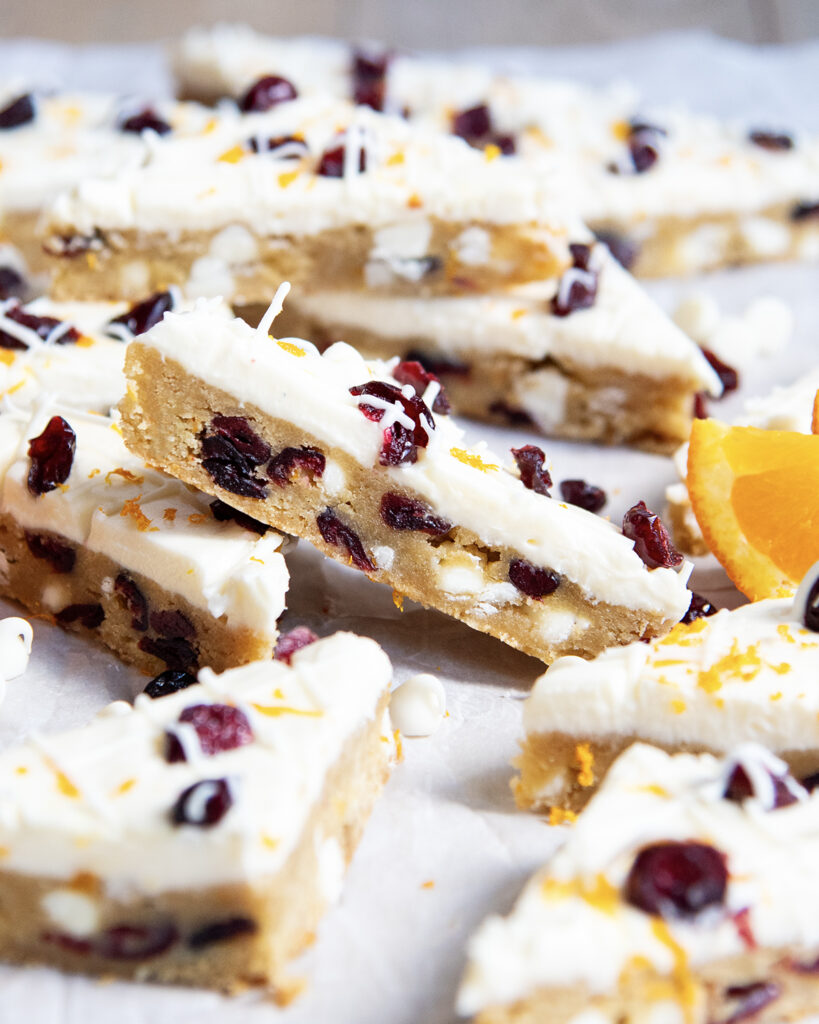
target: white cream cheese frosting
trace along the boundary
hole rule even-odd
[[[673,983],[646,992],[645,1004],[662,999],[684,1008],[688,980],[697,969],[720,959],[748,953],[734,915],[744,911],[748,929],[761,949],[786,949],[812,963],[819,947],[819,795],[802,792],[795,803],[771,811],[758,795],[739,804],[721,797],[734,764],[763,777],[771,767],[770,755],[760,748],[745,748],[740,759],[721,761],[709,755],[668,755],[655,748],[637,743],[620,757],[570,833],[564,847],[527,885],[508,918],[489,917],[469,942],[467,970],[458,996],[458,1009],[463,1015],[524,999],[550,987],[585,986],[591,995],[617,995],[620,976],[638,958]],[[658,918],[626,902],[623,888],[638,852],[654,842],[693,841],[709,844],[726,857],[728,877],[724,902],[694,920]]]
[[[313,807],[321,798],[327,775],[358,731],[373,720],[391,677],[390,661],[374,641],[340,632],[293,654],[291,667],[279,661],[258,662],[217,675],[205,668],[199,673],[199,684],[156,700],[140,694],[133,708],[118,714],[101,714],[84,727],[62,734],[35,737],[0,754],[0,845],[3,870],[67,881],[82,871],[100,877],[109,896],[123,898],[234,883],[262,883],[282,868],[300,839]],[[194,727],[178,723],[185,708],[203,704],[229,704],[245,714],[253,739],[244,745],[208,756],[200,747]],[[183,791],[198,782],[227,779],[233,803],[220,822],[208,828],[172,824],[171,810]],[[164,757],[165,732],[171,730],[188,731],[183,743],[189,760],[169,764]]]
[[[0,705],[5,698],[7,682],[23,674],[27,668],[33,640],[33,631],[29,621],[19,617],[7,617],[0,620]]]

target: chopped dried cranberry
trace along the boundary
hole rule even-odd
[[[248,140],[247,146],[253,153],[275,154],[280,150],[286,149],[286,154],[279,154],[279,159],[300,159],[309,155],[309,148],[304,139],[290,135],[271,137],[264,139],[260,137],[253,137]]]
[[[738,935],[746,949],[753,950],[757,948],[757,942],[751,926],[749,908],[745,907],[731,916]]]
[[[814,632],[819,632],[819,577],[812,584],[807,595],[805,603],[805,610],[802,619],[805,628]]]
[[[215,435],[228,440],[237,451],[252,465],[259,465],[264,462],[270,457],[271,451],[270,447],[253,429],[245,417],[215,415],[211,421],[208,429]]]
[[[812,793],[819,785],[819,773],[815,773],[805,777],[800,780],[800,783],[804,789],[806,789],[808,793]]]
[[[405,361],[415,361],[421,364],[424,369],[438,377],[446,375],[461,376],[469,376],[471,367],[467,364],[437,355],[433,356],[418,350],[412,349],[405,354]]]
[[[140,650],[157,658],[165,663],[168,668],[183,671],[198,668],[198,653],[194,646],[187,640],[179,638],[157,638],[146,636],[141,638],[137,646]]]
[[[171,125],[159,116],[152,107],[148,106],[137,113],[126,118],[120,122],[119,127],[122,132],[139,134],[147,130],[152,131],[159,135],[164,135],[171,132]]]
[[[203,467],[217,484],[230,492],[249,497],[262,498],[267,495],[267,484],[254,475],[255,467],[269,459],[271,452],[270,446],[252,429],[244,417],[231,417],[216,415],[200,437]]]
[[[316,169],[316,174],[321,176],[335,178],[342,178],[344,173],[346,142],[334,147],[328,148],[322,155]],[[359,151],[358,170],[361,174],[366,171],[366,151],[362,146]]]
[[[244,512],[233,508],[224,502],[217,498],[210,503],[211,514],[219,522],[232,521],[245,528],[263,537],[270,527],[266,524],[260,522]]]
[[[292,483],[296,476],[301,475],[305,477],[312,483],[321,478],[324,472],[326,461],[324,454],[318,449],[310,446],[286,447],[269,461],[266,471],[272,481],[281,487]]]
[[[675,567],[683,563],[683,557],[674,547],[670,537],[659,516],[647,508],[644,502],[640,501],[625,513],[623,521],[623,532],[626,537],[634,542],[634,550],[647,566],[651,569],[662,567]]]
[[[114,585],[114,590],[123,600],[132,617],[131,626],[134,630],[145,632],[148,627],[148,602],[134,580],[127,573],[123,572],[117,576]]]
[[[77,955],[90,955],[93,947],[91,941],[87,939],[82,939],[68,934],[57,932],[47,931],[40,934],[41,941],[58,946],[63,951]]]
[[[651,168],[659,160],[660,150],[660,139],[667,134],[665,130],[657,126],[641,122],[632,122],[628,142],[629,151],[635,173],[643,173]]]
[[[537,567],[522,559],[513,559],[510,563],[508,575],[510,580],[516,588],[527,596],[537,600],[554,592],[560,584],[560,576],[551,569]]]
[[[709,416],[707,404],[707,394],[701,391],[694,394],[693,411],[693,415],[695,419],[705,419]]]
[[[47,561],[55,573],[64,574],[69,573],[73,570],[76,559],[76,553],[75,549],[47,534],[41,534],[25,531],[24,536],[27,546],[33,557]]]
[[[452,134],[460,137],[471,143],[488,138],[492,130],[492,121],[489,107],[485,104],[480,104],[471,108],[455,113],[452,119]]]
[[[190,949],[198,950],[219,942],[256,933],[258,929],[256,922],[249,918],[237,916],[213,922],[200,928],[189,936],[187,943]]]
[[[630,269],[635,262],[639,253],[639,248],[636,243],[624,236],[608,230],[600,230],[596,232],[596,236],[601,243],[607,246],[612,256],[626,269]]]
[[[29,440],[28,452],[31,462],[27,483],[28,489],[35,497],[54,490],[68,479],[72,468],[76,444],[76,435],[70,425],[60,416],[53,416],[40,436]]]
[[[269,75],[260,78],[249,88],[239,102],[240,109],[245,112],[265,112],[284,102],[292,101],[297,98],[298,94],[291,82],[281,76]]]
[[[684,842],[670,841],[650,845],[641,850],[634,861],[625,884],[625,898],[632,905],[643,911],[668,919],[695,917],[706,908],[722,904],[725,898],[728,876],[725,856],[711,845],[695,841]]]
[[[780,985],[772,981],[759,981],[746,984],[731,986],[725,989],[724,995],[727,1000],[733,1001],[737,1004],[726,1017],[722,1017],[713,1024],[737,1024],[755,1015],[778,998],[781,993]]]
[[[71,604],[55,614],[55,619],[59,624],[66,625],[79,621],[82,626],[89,629],[97,628],[104,620],[105,616],[101,605],[97,603]]]
[[[819,203],[815,202],[802,202],[795,205],[792,209],[790,215],[792,221],[798,222],[819,217]]]
[[[245,745],[253,741],[253,733],[249,722],[244,712],[232,705],[222,704],[197,704],[184,709],[179,718],[179,722],[192,725],[198,736],[202,753],[207,757]],[[183,749],[177,738],[171,733],[166,733],[168,740],[174,740],[166,746],[166,759],[170,762],[186,760]]]
[[[306,626],[300,626],[280,635],[277,641],[273,657],[278,660],[290,665],[292,656],[300,650],[318,640],[319,636]]]
[[[700,349],[710,365],[714,370],[719,378],[723,386],[723,395],[727,394],[737,389],[739,385],[739,376],[736,370],[724,362],[714,353],[710,350],[704,348]]]
[[[32,94],[26,94],[16,98],[0,111],[0,129],[12,129],[33,121],[35,117],[35,106]]]
[[[587,244],[572,243],[569,247],[573,265],[565,271],[559,280],[557,292],[551,301],[551,311],[555,316],[564,317],[578,310],[592,307],[596,299],[600,273],[591,265],[593,248]]]
[[[172,294],[168,291],[162,291],[152,295],[147,299],[135,305],[124,313],[110,321],[106,333],[111,336],[122,340],[122,333],[110,329],[116,325],[122,325],[130,336],[137,336],[149,330],[161,321],[165,313],[172,310],[174,305]]]
[[[386,79],[388,67],[391,59],[391,54],[387,52],[378,53],[368,52],[359,49],[353,52],[352,73],[353,98],[356,105],[368,106],[377,111],[383,111],[386,92]]]
[[[101,956],[111,959],[126,960],[141,960],[159,956],[168,950],[179,938],[176,927],[170,922],[148,925],[121,925],[109,928],[93,942],[94,952]]]
[[[507,134],[496,134],[491,137],[491,142],[498,147],[502,155],[514,155],[516,151],[516,141],[513,135]]]
[[[693,591],[688,609],[680,621],[685,624],[689,624],[697,619],[714,615],[718,610],[709,600]]]
[[[494,415],[501,417],[508,423],[513,426],[526,427],[532,426],[534,422],[531,416],[524,410],[502,401],[497,401],[490,404],[488,408],[488,412]]]
[[[202,780],[189,787],[182,792],[173,807],[170,814],[172,822],[177,825],[189,824],[199,827],[211,827],[220,822],[234,802],[226,779]]]
[[[350,393],[355,396],[365,395],[374,397],[390,405],[400,405],[402,413],[412,421],[413,425],[411,429],[398,422],[391,423],[383,432],[383,442],[379,459],[381,465],[397,465],[407,462],[414,463],[417,459],[417,447],[427,447],[430,435],[421,421],[423,416],[430,428],[434,428],[434,420],[430,411],[423,401],[416,394],[408,397],[395,385],[379,381],[372,381],[349,389]],[[358,407],[366,417],[379,423],[386,413],[385,408],[362,402]]]
[[[376,567],[367,554],[358,535],[348,526],[342,522],[333,510],[326,508],[317,517],[317,525],[322,538],[327,544],[344,547],[356,568],[366,572],[374,572]]]
[[[749,141],[758,146],[770,152],[783,152],[788,151],[794,148],[794,139],[790,134],[763,130],[753,130],[748,134]]]
[[[751,780],[741,764],[736,764],[729,777],[723,795],[724,799],[737,803],[741,803],[750,798],[758,795],[755,791]],[[774,795],[773,809],[789,806],[798,802],[798,798],[789,788],[786,777],[778,777],[768,773],[773,785]]]
[[[442,517],[434,515],[431,508],[423,502],[392,492],[387,492],[382,497],[380,507],[381,519],[392,529],[402,531],[409,530],[423,532],[433,536],[444,536],[452,530],[452,524]]]
[[[572,260],[572,264],[575,268],[583,270],[589,270],[593,251],[593,246],[585,243],[569,243],[569,249]]]
[[[545,496],[550,496],[550,489],[553,484],[549,471],[544,467],[545,453],[539,447],[529,444],[516,449],[512,447],[511,452],[515,460],[521,480],[526,488]]]
[[[34,332],[44,342],[63,322],[53,317],[39,316],[26,311],[17,303],[4,310],[3,316]],[[28,348],[27,344],[16,337],[0,328],[0,347],[12,350],[24,350]],[[73,326],[68,326],[57,338],[56,344],[69,344],[78,341],[81,333]]]
[[[604,490],[581,479],[570,479],[560,482],[560,491],[564,501],[593,513],[599,512],[604,506],[607,500],[607,496]]]
[[[5,300],[14,297],[20,299],[27,293],[27,286],[23,277],[13,267],[3,266],[0,269],[0,300]]]
[[[181,612],[174,609],[151,612],[150,621],[151,628],[162,637],[169,638],[183,638],[190,639],[196,636],[196,629],[192,622]]]
[[[792,960],[787,963],[790,969],[798,973],[805,974],[814,974],[819,973],[819,957],[816,960],[803,962]]]
[[[143,692],[153,699],[157,699],[180,691],[196,684],[197,680],[195,676],[184,671],[164,670],[147,684]]]
[[[398,363],[392,372],[393,378],[403,385],[407,384],[413,387],[418,398],[422,398],[428,386],[432,383],[438,384],[440,389],[434,400],[432,407],[433,412],[444,414],[450,413],[450,404],[447,396],[437,376],[425,369],[420,361],[405,360]]]

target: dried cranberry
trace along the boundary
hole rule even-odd
[[[91,941],[87,939],[83,939],[64,933],[47,931],[40,934],[41,941],[58,946],[63,951],[76,955],[90,955],[93,947]]]
[[[412,421],[413,425],[411,429],[398,422],[394,422],[384,430],[382,446],[379,459],[381,465],[397,465],[407,462],[414,463],[417,459],[417,447],[427,447],[429,440],[429,433],[421,421],[423,416],[430,428],[434,428],[434,420],[430,411],[423,401],[415,395],[408,397],[395,385],[379,381],[373,381],[348,389],[353,396],[371,396],[391,405],[400,405],[404,415]],[[387,411],[383,408],[363,402],[358,407],[367,418],[377,422],[381,421]]]
[[[480,104],[456,113],[452,117],[452,134],[471,142],[486,139],[492,131],[492,121],[490,111],[486,104]]]
[[[596,236],[601,243],[607,246],[612,256],[626,269],[630,269],[634,264],[639,254],[639,247],[635,242],[624,236],[608,230],[600,230],[596,232]]]
[[[374,572],[376,567],[367,554],[358,535],[348,526],[342,522],[333,510],[327,508],[317,516],[317,525],[322,538],[328,544],[345,548],[355,567],[365,572]]]
[[[569,247],[573,265],[564,272],[559,280],[557,293],[551,301],[551,311],[554,316],[564,317],[578,310],[592,307],[596,299],[600,273],[592,266],[593,247],[583,243],[572,243]]]
[[[432,406],[432,411],[441,414],[448,414],[451,407],[447,396],[438,378],[432,373],[426,370],[420,361],[405,360],[398,363],[392,372],[393,378],[403,385],[409,385],[413,387],[418,398],[423,398],[428,386],[432,383],[438,384],[440,389],[437,394]]]
[[[320,638],[309,628],[300,626],[280,635],[277,641],[273,657],[278,660],[290,665],[293,655],[305,647],[315,642]]]
[[[28,452],[31,462],[27,483],[28,490],[35,496],[54,490],[68,479],[72,467],[76,445],[76,436],[70,425],[61,416],[53,416],[40,436],[29,441]]]
[[[203,467],[217,484],[230,492],[249,497],[262,498],[267,495],[267,484],[254,475],[255,467],[269,459],[271,452],[270,446],[252,429],[244,417],[229,417],[217,415],[211,421],[200,438]]]
[[[147,299],[135,305],[124,313],[110,321],[106,333],[110,336],[122,340],[122,334],[126,332],[128,336],[133,337],[146,332],[161,321],[165,313],[172,310],[174,306],[173,297],[170,291],[162,291],[152,295]],[[116,325],[125,328],[125,332],[117,332]],[[112,332],[111,327],[116,327]]]
[[[324,454],[318,449],[310,446],[288,447],[284,449],[271,459],[267,466],[267,473],[271,480],[281,487],[293,482],[294,477],[300,474],[308,478],[311,483],[321,478],[324,472],[326,461]]]
[[[258,465],[266,461],[270,457],[271,451],[270,447],[253,429],[245,417],[215,415],[211,421],[208,428],[210,432],[229,441],[238,452],[252,465]]]
[[[67,625],[79,621],[82,626],[89,629],[97,628],[104,620],[105,616],[101,605],[96,603],[79,603],[70,605],[55,614],[55,619],[60,625]]]
[[[644,502],[640,501],[625,513],[623,521],[623,534],[634,543],[634,550],[646,565],[651,569],[662,567],[675,567],[683,563],[683,557],[674,547],[670,537],[659,516],[647,508]]]
[[[561,482],[560,487],[561,495],[565,501],[593,513],[599,512],[604,506],[607,500],[607,496],[604,490],[581,479],[569,479]]]
[[[732,915],[732,920],[739,937],[746,949],[751,950],[756,949],[758,945],[750,921],[750,912],[747,906]]]
[[[280,76],[270,75],[259,79],[249,88],[239,102],[240,109],[244,112],[265,112],[284,102],[288,102],[296,99],[298,95],[297,91],[290,81]]]
[[[245,745],[253,741],[253,733],[249,722],[244,712],[232,705],[222,704],[197,704],[184,709],[179,718],[179,722],[192,725],[198,736],[202,753],[207,757]],[[172,733],[166,736],[177,744],[169,743],[166,749],[166,760],[173,762],[186,759],[180,743]]]
[[[353,98],[356,105],[368,106],[377,111],[383,111],[386,92],[386,76],[391,57],[391,53],[375,53],[358,50],[353,52],[352,74]]]
[[[748,134],[749,141],[758,146],[770,152],[783,152],[788,151],[794,148],[794,139],[790,134],[763,130],[753,130]]]
[[[631,122],[628,146],[635,174],[643,173],[651,168],[659,158],[661,137],[667,134],[663,128],[643,122]]]
[[[16,98],[0,111],[0,129],[12,129],[33,121],[35,117],[35,108],[33,96],[29,94],[25,94]]]
[[[129,116],[119,123],[120,130],[124,132],[139,134],[147,130],[153,131],[159,135],[170,133],[172,129],[170,124],[160,117],[152,107],[148,106],[144,108],[136,114]]]
[[[424,369],[439,378],[444,375],[463,376],[469,376],[471,368],[468,364],[449,359],[438,355],[433,356],[414,349],[407,352],[404,357],[405,361],[416,362],[420,363]]]
[[[392,529],[402,531],[409,530],[423,532],[433,536],[444,536],[452,530],[452,524],[442,517],[434,515],[432,509],[423,502],[392,492],[387,492],[382,497],[380,507],[381,519]]]
[[[714,615],[718,610],[709,600],[693,591],[688,610],[680,621],[685,624],[689,624],[697,619]]]
[[[249,918],[237,916],[213,922],[200,928],[189,937],[187,943],[190,949],[198,950],[216,943],[239,937],[254,934],[259,930],[256,922]]]
[[[233,508],[224,502],[217,498],[210,503],[211,514],[219,522],[231,521],[261,536],[265,535],[270,527],[266,524],[260,522],[244,512]]]
[[[724,995],[727,1000],[733,1001],[737,1004],[726,1017],[722,1017],[713,1024],[736,1024],[753,1016],[777,999],[781,993],[780,985],[772,981],[759,981],[746,984],[731,986],[725,989]]]
[[[162,637],[169,638],[183,638],[190,639],[196,636],[196,630],[192,622],[181,612],[174,609],[151,612],[150,621],[151,628]]]
[[[234,802],[226,779],[215,780],[204,780],[194,784],[182,792],[171,810],[171,821],[178,826],[184,824],[200,827],[211,827],[220,822]]]
[[[304,139],[291,135],[271,137],[264,139],[257,136],[250,138],[247,143],[247,147],[254,153],[275,154],[280,150],[286,149],[286,156],[280,153],[278,159],[300,159],[309,155],[309,148]]]
[[[335,178],[342,178],[344,173],[346,142],[328,149],[322,154],[316,169],[316,174],[321,176]],[[362,146],[359,151],[358,170],[361,174],[366,171],[366,152]]]
[[[179,638],[157,638],[146,636],[141,638],[138,644],[138,649],[163,661],[168,668],[183,671],[194,669],[198,666],[198,653],[194,646],[187,640]]]
[[[805,974],[814,974],[819,973],[819,957],[814,961],[801,962],[793,960],[789,961],[788,965],[790,969],[798,973]]]
[[[723,386],[723,395],[727,394],[737,389],[739,385],[739,376],[736,370],[724,362],[714,353],[710,350],[704,348],[700,349],[710,365],[714,370],[719,378]]]
[[[41,534],[25,531],[24,536],[28,548],[33,557],[47,561],[55,573],[64,574],[69,573],[73,570],[76,559],[76,551],[68,545],[46,534]]]
[[[707,403],[707,394],[704,392],[698,392],[694,394],[693,411],[693,415],[695,419],[707,419],[709,415]]]
[[[46,341],[55,329],[61,326],[63,322],[53,317],[38,316],[27,311],[17,303],[3,311],[4,317],[34,332],[41,340]],[[12,334],[0,329],[0,347],[12,350],[26,350],[29,346]],[[69,326],[60,333],[56,343],[61,344],[76,343],[80,337],[79,331],[74,326]]]
[[[802,202],[795,205],[792,209],[790,215],[792,221],[798,222],[819,217],[819,203],[815,202]]]
[[[491,142],[498,147],[502,155],[508,156],[515,154],[517,145],[514,136],[507,134],[502,134],[494,133],[491,138]]]
[[[819,773],[815,773],[800,779],[800,783],[805,790],[809,793],[812,793],[819,785]]]
[[[158,956],[167,951],[178,939],[177,929],[171,922],[148,925],[121,925],[109,928],[93,942],[94,950],[97,955],[111,959],[126,960],[143,960]]]
[[[802,619],[805,628],[814,632],[819,632],[819,577],[812,584],[807,595],[805,603],[805,610]]]
[[[560,584],[560,576],[551,569],[537,567],[522,559],[514,559],[510,562],[508,575],[509,579],[515,587],[527,596],[537,600],[554,592]]]
[[[27,286],[23,277],[14,268],[7,266],[2,266],[0,269],[0,300],[5,300],[13,297],[18,299],[23,297],[27,291]]]
[[[729,777],[723,795],[724,799],[737,803],[741,803],[750,798],[758,795],[755,791],[751,780],[741,764],[736,764]],[[799,801],[797,797],[791,790],[785,777],[778,777],[768,773],[773,785],[774,799],[773,809],[789,806]]]
[[[529,444],[516,449],[512,447],[511,452],[515,460],[521,480],[526,488],[548,497],[553,483],[549,471],[544,467],[545,453],[539,447]]]
[[[148,627],[148,602],[134,580],[127,573],[123,572],[117,576],[114,585],[114,590],[122,599],[131,615],[131,626],[134,630],[145,632]]]
[[[722,904],[725,898],[728,876],[725,856],[712,846],[696,841],[683,842],[669,841],[651,845],[641,850],[634,861],[625,884],[625,898],[632,905],[643,911],[668,919],[695,917],[706,908]]]
[[[174,670],[164,670],[147,684],[143,692],[153,699],[157,699],[180,691],[196,684],[197,680],[195,676],[187,672]]]

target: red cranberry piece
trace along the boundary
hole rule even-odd
[[[183,671],[165,670],[148,683],[143,692],[153,699],[157,699],[180,691],[196,684],[197,680],[195,676]]]
[[[707,396],[705,392],[697,392],[694,397],[693,410],[693,415],[695,419],[707,419],[709,415],[707,404]]]
[[[248,744],[254,739],[250,724],[244,712],[232,705],[220,704],[197,704],[187,708],[179,715],[179,722],[192,725],[198,736],[202,753],[207,757]],[[181,752],[182,756],[166,756],[169,761],[185,760],[184,752],[174,736],[179,748],[179,752],[174,747],[174,755]],[[169,739],[173,735],[168,733]]]
[[[792,221],[798,222],[819,217],[819,203],[815,202],[802,202],[795,205],[792,209],[790,215]]]
[[[525,487],[539,494],[550,497],[550,489],[553,484],[549,471],[544,467],[545,453],[537,446],[529,444],[516,449],[512,447],[511,452],[515,460],[521,480]]]
[[[285,448],[270,460],[267,467],[267,473],[271,480],[281,487],[292,483],[294,478],[300,474],[308,478],[311,483],[321,478],[324,472],[326,461],[324,454],[318,449],[308,446]]]
[[[440,516],[434,515],[431,508],[421,501],[409,498],[394,492],[387,492],[382,497],[380,507],[381,519],[392,529],[402,531],[409,530],[423,532],[433,536],[444,536],[452,530],[452,524]]]
[[[516,141],[513,135],[507,134],[496,134],[492,134],[491,142],[498,147],[502,155],[507,156],[514,155],[516,151]]]
[[[565,501],[593,513],[599,512],[604,506],[607,500],[607,496],[604,490],[581,479],[570,479],[561,482],[560,487],[561,495]]]
[[[452,133],[471,143],[486,139],[492,131],[492,123],[489,109],[486,104],[481,104],[459,112],[453,115],[452,124]]]
[[[737,389],[739,385],[739,376],[736,370],[724,362],[714,353],[708,349],[702,348],[701,351],[710,365],[714,370],[719,378],[723,386],[723,395],[727,394]]]
[[[16,98],[0,111],[0,129],[12,129],[33,121],[35,117],[35,108],[33,96],[29,93]]]
[[[802,621],[805,627],[809,630],[815,632],[819,632],[819,577],[812,584],[808,593],[805,605],[805,610]]]
[[[24,279],[13,267],[3,266],[0,269],[0,300],[5,300],[13,297],[20,299],[26,294],[28,289]]]
[[[788,151],[794,148],[794,140],[792,136],[786,133],[761,130],[755,130],[750,132],[748,137],[750,142],[770,152],[783,152]]]
[[[812,793],[819,785],[819,773],[815,773],[805,777],[800,780],[800,784],[808,793]]]
[[[218,521],[232,521],[262,537],[271,528],[266,524],[262,523],[242,511],[233,508],[224,502],[217,498],[210,503],[211,514]]]
[[[706,598],[692,591],[691,600],[687,611],[681,620],[682,623],[688,624],[699,618],[708,617],[715,614],[718,609]]]
[[[725,856],[712,846],[695,841],[683,842],[671,841],[654,844],[641,850],[634,861],[625,884],[625,899],[640,910],[668,919],[681,918],[694,918],[707,908],[723,904],[726,892],[728,875]]]
[[[4,311],[3,316],[35,332],[40,339],[45,341],[55,329],[61,326],[62,321],[52,317],[38,316],[28,312],[17,303]],[[0,347],[12,350],[27,350],[26,343],[0,328]],[[61,344],[74,343],[79,340],[80,334],[75,327],[69,326],[58,337],[56,343]]]
[[[47,931],[40,934],[41,941],[58,946],[62,950],[71,954],[84,956],[89,955],[92,951],[92,944],[90,940],[81,938],[63,933]]]
[[[395,385],[379,381],[374,381],[348,389],[353,396],[363,395],[376,397],[383,402],[401,406],[401,410],[413,423],[413,428],[408,428],[397,421],[384,430],[384,439],[379,460],[381,465],[399,465],[406,462],[414,463],[417,459],[417,447],[427,447],[429,440],[429,433],[421,422],[422,416],[430,427],[434,429],[434,420],[430,411],[422,400],[415,395],[408,397]],[[363,402],[358,407],[368,419],[379,422],[383,419],[386,409]]]
[[[386,92],[386,76],[391,57],[391,53],[375,53],[357,50],[353,52],[352,73],[353,98],[356,105],[368,106],[377,111],[383,111]]]
[[[802,962],[791,960],[788,965],[792,971],[803,974],[814,974],[819,973],[819,957],[815,960],[806,962]]]
[[[405,353],[405,361],[416,362],[420,363],[424,369],[439,378],[445,375],[466,376],[470,375],[470,365],[436,355],[432,356],[426,353],[414,349]]]
[[[215,435],[229,441],[238,452],[252,465],[258,465],[268,460],[271,453],[270,447],[253,429],[244,417],[215,415],[209,426],[209,430]]]
[[[198,653],[195,647],[187,640],[180,638],[158,638],[143,636],[138,643],[138,649],[163,661],[168,668],[182,671],[186,671],[198,668]]]
[[[55,620],[62,625],[67,625],[79,621],[82,626],[88,629],[97,628],[104,620],[105,616],[101,605],[96,603],[79,603],[70,605],[56,613]]]
[[[737,1024],[752,1017],[765,1007],[769,1005],[777,999],[781,993],[781,985],[771,981],[761,981],[741,985],[731,986],[724,991],[725,998],[737,1003],[727,1017],[723,1017],[714,1024]]]
[[[145,107],[139,112],[126,118],[120,122],[119,129],[124,132],[140,134],[148,129],[160,135],[164,135],[172,131],[171,125],[159,116],[152,107]]]
[[[309,147],[303,139],[292,136],[278,136],[266,138],[253,137],[248,140],[247,147],[253,152],[274,155],[279,159],[300,159],[309,155]]]
[[[524,410],[520,408],[512,406],[505,402],[501,401],[497,401],[490,404],[488,408],[488,412],[494,415],[501,417],[508,423],[513,426],[524,427],[528,427],[532,426],[534,422],[529,414]]]
[[[290,665],[292,656],[300,650],[319,640],[318,635],[308,628],[303,626],[299,626],[279,636],[274,652],[274,659]]]
[[[158,956],[166,952],[179,939],[176,927],[169,922],[150,925],[121,925],[109,928],[93,943],[95,953],[108,959],[127,960],[143,960]]]
[[[298,95],[297,91],[290,81],[280,76],[270,75],[259,79],[249,88],[239,102],[240,109],[244,112],[265,112],[284,102],[288,102],[296,99]]]
[[[741,764],[736,764],[727,782],[723,797],[732,802],[741,803],[748,799],[757,795],[755,791],[751,780]],[[798,802],[797,796],[790,790],[786,777],[777,777],[768,773],[773,785],[774,793],[774,803],[772,809],[777,809],[788,806]]]
[[[589,270],[593,251],[593,246],[585,243],[569,243],[569,249],[572,260],[572,266],[578,269],[585,270]]]
[[[670,537],[659,516],[647,508],[644,502],[640,501],[626,512],[623,521],[623,534],[634,543],[634,550],[647,566],[651,569],[662,567],[675,567],[683,563],[683,557],[674,547]]]
[[[553,315],[563,317],[577,310],[593,307],[596,299],[599,275],[598,271],[591,266],[593,248],[587,244],[572,243],[569,247],[572,258],[572,266],[564,272],[559,281],[557,293],[551,301],[551,311]]]
[[[267,484],[254,475],[255,467],[269,459],[271,452],[270,446],[252,429],[244,417],[229,417],[216,415],[201,436],[201,450],[203,467],[217,484],[230,492],[249,497],[262,498],[267,495]]]
[[[327,508],[317,516],[317,525],[322,539],[328,544],[345,548],[355,567],[364,572],[374,572],[376,567],[367,554],[358,535],[348,526],[342,522],[333,510]]]
[[[634,264],[639,253],[639,248],[637,244],[624,236],[608,230],[596,231],[597,239],[608,248],[612,256],[626,269],[630,269]]]
[[[346,142],[328,149],[322,154],[315,173],[320,176],[335,178],[343,178],[344,172]],[[358,170],[361,174],[366,171],[366,153],[363,147],[359,149]]]
[[[643,173],[651,168],[659,158],[661,137],[667,134],[665,130],[657,126],[641,122],[632,122],[629,135],[628,146],[635,173]]]
[[[172,310],[174,306],[172,294],[168,291],[162,291],[152,295],[147,299],[137,304],[121,315],[112,319],[109,324],[106,333],[110,336],[123,341],[146,332],[161,321],[165,313]],[[128,337],[123,337],[125,333]]]
[[[759,948],[751,926],[749,908],[746,907],[731,916],[739,938],[747,950],[752,950]]]
[[[61,416],[53,416],[40,436],[29,441],[28,452],[31,462],[27,483],[28,490],[34,495],[38,496],[54,490],[68,479],[72,467],[76,445],[76,436],[70,425]]]
[[[434,374],[426,370],[419,361],[404,360],[396,365],[392,373],[393,378],[403,385],[409,384],[415,391],[417,397],[422,399],[427,387],[433,382],[439,384],[440,389],[432,405],[433,412],[444,414],[449,414],[451,406],[445,392],[438,379]]]
[[[117,576],[114,585],[114,592],[120,596],[131,615],[131,628],[144,633],[148,627],[148,603],[142,592],[132,578],[127,573],[123,572]]]
[[[258,929],[256,922],[249,918],[237,916],[213,922],[200,928],[189,937],[187,945],[192,949],[198,950],[214,944],[242,936],[246,936],[256,933]]]
[[[26,544],[33,557],[47,561],[55,573],[64,574],[69,573],[73,570],[76,559],[76,550],[46,534],[41,534],[25,531],[24,536]]]
[[[180,611],[171,609],[162,611],[152,612],[150,618],[151,628],[163,638],[184,638],[189,639],[195,637],[196,630],[192,622]]]
[[[177,825],[193,825],[199,827],[211,827],[219,823],[234,803],[227,781],[223,779],[199,781],[182,792],[171,810],[171,821]]]
[[[554,592],[560,584],[560,576],[552,570],[535,566],[523,559],[513,559],[510,563],[508,575],[510,580],[516,588],[527,596],[537,600]]]

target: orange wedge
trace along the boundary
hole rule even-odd
[[[811,430],[812,434],[819,434],[819,391],[817,391],[814,401],[812,413]]]
[[[688,488],[694,513],[707,543],[737,587],[752,600],[791,594],[814,562],[819,561],[819,435],[763,430],[751,427],[731,427],[711,419],[694,421],[688,455]]]

